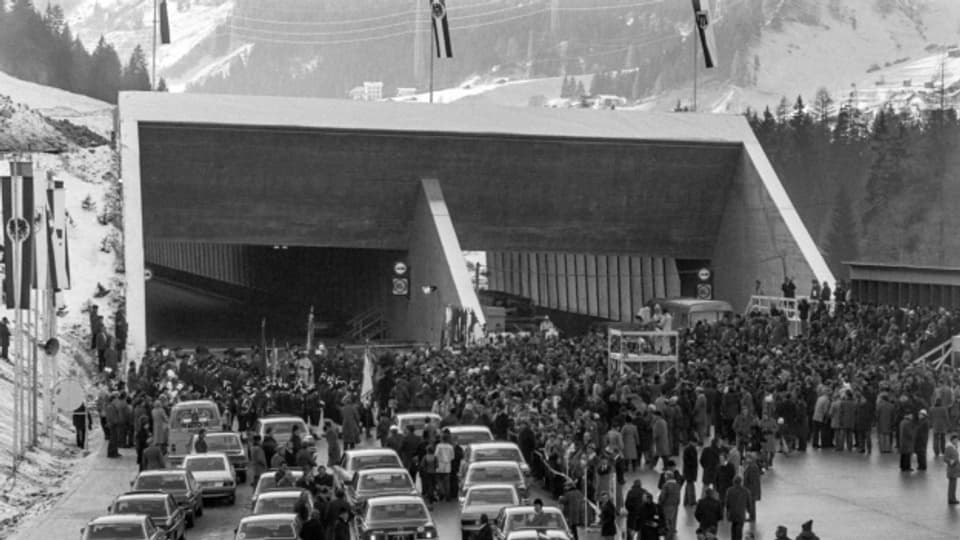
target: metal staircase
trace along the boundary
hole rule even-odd
[[[372,340],[384,339],[387,335],[387,323],[385,319],[382,306],[374,306],[355,316],[347,322],[347,331],[346,336],[348,341],[362,343]]]
[[[913,365],[925,365],[934,369],[939,370],[945,363],[952,366],[952,362],[948,362],[953,351],[953,342],[954,338],[949,338],[944,342],[928,351],[914,360]]]

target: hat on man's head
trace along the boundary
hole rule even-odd
[[[814,520],[807,520],[809,521],[803,523],[801,526],[803,531],[812,531],[813,521]]]

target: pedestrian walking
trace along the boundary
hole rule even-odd
[[[599,500],[600,504],[600,535],[602,540],[614,540],[617,534],[617,510],[608,492],[605,491],[601,493]]]
[[[695,506],[697,502],[695,486],[698,476],[698,468],[699,446],[696,438],[690,440],[684,449],[682,457],[682,463],[684,483],[684,491],[683,506]]]
[[[728,519],[731,523],[731,532],[730,536],[731,540],[743,540],[743,532],[751,495],[747,489],[743,487],[743,479],[739,476],[734,478],[733,486],[728,489],[725,499],[725,505]]]
[[[86,435],[88,430],[92,428],[92,416],[86,407],[85,403],[81,403],[73,412],[73,424],[75,428],[76,440],[77,447],[84,449],[86,448]]]
[[[743,485],[751,493],[749,508],[748,506],[749,516],[749,521],[754,522],[757,520],[757,515],[756,504],[761,498],[761,472],[755,455],[751,454],[747,457],[747,462],[743,472]]]

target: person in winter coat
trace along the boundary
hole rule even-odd
[[[702,479],[703,485],[702,497],[706,496],[707,489],[711,487],[716,487],[717,475],[721,460],[721,453],[719,445],[719,437],[714,437],[709,445],[702,450],[700,458],[700,465],[703,469]]]
[[[250,460],[251,486],[256,487],[260,476],[268,469],[268,463],[265,452],[261,444],[261,437],[258,435],[254,435],[252,445],[249,452]]]
[[[640,512],[638,520],[639,526],[639,540],[659,540],[661,530],[664,525],[663,515],[660,507],[653,500],[652,494],[648,493],[644,493]]]
[[[350,527],[349,523],[350,515],[350,509],[343,508],[339,510],[337,518],[333,526],[331,540],[350,540]]]
[[[152,437],[155,444],[160,446],[165,452],[167,443],[168,417],[161,401],[157,400],[154,404],[151,414],[153,433]]]
[[[626,524],[628,531],[639,532],[640,528],[640,516],[644,499],[647,492],[642,486],[642,481],[637,478],[626,495],[624,507],[627,513],[627,520]]]
[[[859,453],[872,454],[872,432],[874,421],[875,410],[875,405],[869,401],[864,395],[859,395],[856,407],[856,427],[855,431],[856,447]]]
[[[744,488],[742,478],[736,477],[732,486],[728,490],[725,497],[725,506],[728,519],[731,523],[731,532],[730,536],[731,540],[743,540],[743,530],[751,496],[748,490]]]
[[[757,515],[756,504],[761,498],[761,472],[755,455],[751,455],[747,457],[747,462],[743,472],[743,485],[751,494],[749,509],[748,507],[750,517],[749,521],[756,521]]]
[[[341,415],[342,419],[341,426],[341,436],[343,444],[343,449],[348,450],[353,449],[360,439],[361,427],[361,419],[359,411],[349,398],[344,398],[344,404],[341,408]]]
[[[579,490],[574,482],[568,480],[564,486],[564,494],[560,496],[559,501],[564,516],[573,534],[573,540],[579,540],[578,531],[579,527],[584,524],[584,497],[582,491]]]
[[[840,413],[841,400],[839,396],[835,396],[831,401],[828,411],[828,416],[830,420],[830,428],[833,436],[832,439],[832,445],[836,451],[842,451],[843,446]]]
[[[945,447],[944,456],[944,462],[946,466],[946,475],[948,479],[948,505],[954,505],[960,504],[957,498],[957,478],[960,477],[960,447],[957,446],[960,444],[960,435],[953,433],[950,436],[950,443]]]
[[[929,432],[930,430],[927,411],[920,409],[916,426],[914,445],[914,451],[917,455],[918,471],[925,471],[927,468],[927,449],[929,442]]]
[[[930,409],[929,414],[930,426],[933,433],[933,448],[935,456],[939,456],[944,453],[946,444],[946,434],[950,427],[950,420],[947,407],[943,405],[942,399],[937,398],[934,402],[934,406]]]
[[[895,408],[894,403],[890,401],[888,394],[882,393],[878,399],[878,403],[876,409],[878,437],[878,442],[880,453],[888,453],[892,452],[894,430],[895,426],[894,422]]]
[[[141,466],[143,470],[156,470],[165,469],[167,464],[166,463],[162,447],[158,444],[154,443],[154,444],[146,448],[143,453]]]
[[[679,484],[673,475],[667,475],[658,497],[658,503],[661,509],[664,521],[666,531],[665,540],[675,540],[677,532],[677,522],[678,510],[681,503],[681,489]]]
[[[694,515],[701,529],[706,530],[712,527],[716,528],[718,524],[723,518],[724,507],[716,490],[712,488],[708,488],[702,498],[698,501]]]
[[[654,411],[653,430],[654,461],[651,464],[651,468],[655,467],[657,462],[661,460],[665,462],[670,456],[670,441],[667,423],[663,416],[659,411]]]
[[[331,424],[326,430],[324,435],[327,443],[327,464],[331,466],[339,462],[341,455],[341,440],[340,433],[337,427]]]
[[[120,415],[121,401],[119,396],[115,396],[106,406],[105,415],[107,426],[109,430],[108,433],[109,438],[108,442],[107,455],[108,458],[117,458],[121,457],[118,451],[120,436]]]
[[[812,531],[813,521],[809,520],[801,525],[802,530],[800,534],[796,538],[796,540],[820,540],[818,536]]]
[[[899,427],[899,439],[898,446],[900,453],[900,470],[906,472],[912,471],[912,456],[916,442],[916,438],[917,426],[912,413],[908,413],[901,421]]]
[[[728,457],[726,453],[721,453],[721,463],[718,469],[717,481],[716,484],[717,490],[722,500],[725,500],[726,492],[733,484],[734,478],[736,477],[733,465],[728,461]]]
[[[830,403],[828,392],[823,388],[814,405],[813,419],[813,431],[812,436],[813,448],[818,449],[827,445],[827,431],[826,429],[827,415]]]
[[[845,393],[839,405],[839,410],[841,435],[839,439],[841,443],[837,450],[847,450],[852,451],[854,448],[854,436],[856,428],[856,413],[857,405],[853,398],[852,392],[848,390]]]
[[[709,434],[710,421],[709,419],[707,397],[702,387],[697,387],[692,419],[693,423],[693,427],[700,441],[706,441]]]
[[[627,416],[625,423],[620,430],[623,446],[623,456],[627,466],[635,472],[637,469],[639,458],[639,434],[632,417]]]
[[[696,496],[695,485],[698,475],[698,462],[699,446],[695,440],[691,440],[683,450],[682,459],[683,479],[685,480],[683,506],[695,506],[697,501]]]
[[[600,507],[600,534],[602,540],[614,540],[617,534],[617,510],[608,492],[602,492],[599,499]]]

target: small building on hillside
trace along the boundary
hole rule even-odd
[[[904,307],[915,306],[944,307],[950,309],[960,308],[960,268],[923,266],[866,262],[844,262],[850,269],[851,287],[854,299],[861,302],[888,304]]]

